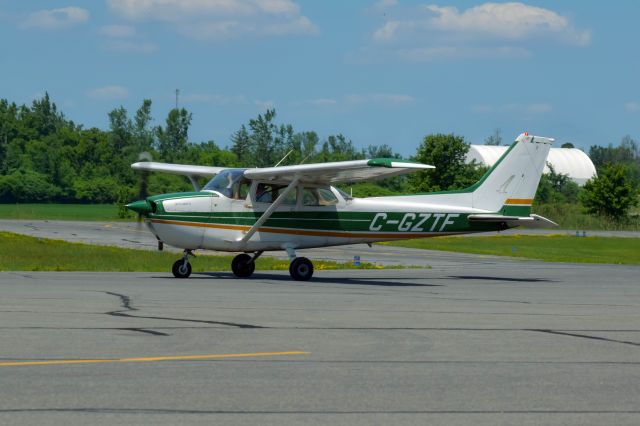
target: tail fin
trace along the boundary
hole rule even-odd
[[[529,216],[531,212],[531,207],[546,161],[550,147],[554,140],[549,138],[528,135],[528,133],[523,133],[517,137],[515,141],[503,155],[479,181],[467,190],[472,190],[472,207],[492,211],[508,216]]]

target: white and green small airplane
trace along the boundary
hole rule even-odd
[[[503,230],[522,225],[534,226],[555,225],[552,221],[531,213],[532,203],[553,139],[522,133],[494,166],[475,184],[462,190],[407,195],[361,198],[354,198],[331,185],[339,183],[351,183],[383,178],[434,168],[430,165],[388,158],[249,169],[235,169],[149,162],[139,162],[132,165],[135,170],[158,171],[188,176],[196,191],[156,195],[126,206],[141,215],[161,245],[165,243],[185,250],[183,257],[174,263],[172,270],[175,277],[186,278],[191,274],[190,256],[196,248],[240,253],[232,260],[231,269],[237,277],[249,277],[255,271],[255,260],[265,251],[286,250],[290,259],[290,276],[296,280],[309,280],[313,273],[313,264],[308,258],[295,256],[297,249]],[[201,190],[198,184],[198,178],[213,177]]]

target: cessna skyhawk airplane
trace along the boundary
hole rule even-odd
[[[524,134],[520,135],[494,166],[475,184],[465,189],[421,194],[362,198],[353,198],[331,184],[357,182],[394,176],[434,168],[430,165],[388,158],[249,169],[239,169],[145,162],[139,162],[132,165],[135,170],[166,172],[185,175],[191,180],[196,192],[173,193],[153,196],[126,206],[141,215],[159,242],[184,249],[184,256],[173,264],[172,272],[176,278],[187,278],[191,273],[190,256],[197,248],[241,253],[232,260],[231,269],[237,277],[249,277],[255,271],[255,260],[265,251],[286,250],[291,261],[289,271],[294,280],[309,280],[313,273],[313,264],[308,258],[296,256],[296,249],[503,230],[522,225],[555,225],[552,221],[531,213],[531,206],[553,139]],[[199,189],[198,180],[202,177],[213,177],[203,188]]]

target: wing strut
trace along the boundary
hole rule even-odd
[[[263,225],[284,200],[287,195],[296,187],[299,180],[299,176],[295,176],[294,178],[273,203],[267,208],[256,222],[247,232],[242,238],[237,241],[242,243],[246,243],[253,235],[257,231],[259,227]]]
[[[202,189],[201,188],[198,181],[196,176],[192,175],[188,175],[187,177],[188,177],[193,186],[195,191],[198,192]]]

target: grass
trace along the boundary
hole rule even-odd
[[[551,203],[549,204],[536,204],[533,208],[533,212],[540,215],[548,218],[558,223],[561,229],[576,230],[596,230],[619,231],[640,231],[640,211],[637,209],[632,209],[626,220],[619,222],[613,221],[605,217],[599,216],[595,216],[585,213],[584,209],[580,204],[560,203]]]
[[[0,219],[35,220],[73,220],[96,221],[112,221],[123,220],[118,217],[118,209],[116,205],[112,204],[0,204]],[[133,220],[129,218],[124,220]]]
[[[445,237],[402,241],[383,244],[412,248],[493,255],[535,259],[553,262],[623,264],[640,264],[640,239],[632,238],[598,237],[579,237],[563,235],[552,235],[536,236],[517,235],[513,236],[465,237]]]
[[[43,239],[0,231],[0,271],[93,271],[116,272],[162,272],[169,273],[173,264],[181,255],[174,253],[140,250],[72,243],[57,240]],[[233,256],[214,256],[201,255],[190,260],[194,272],[230,271],[230,266]],[[314,268],[318,270],[339,269],[381,269],[381,266],[365,263],[356,268],[350,263],[342,263],[330,261],[314,261]],[[256,270],[289,270],[289,261],[264,256],[256,260]],[[386,266],[383,268],[398,268]]]

